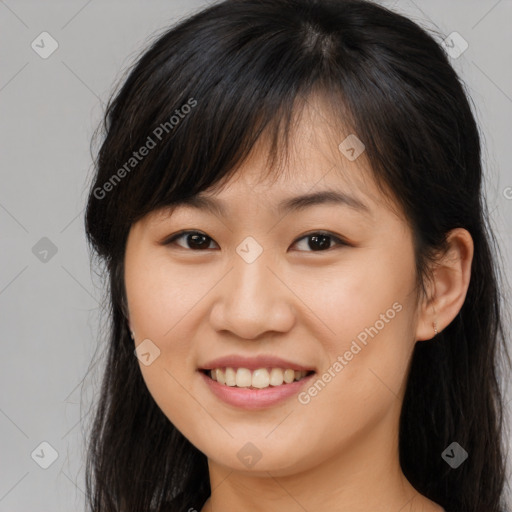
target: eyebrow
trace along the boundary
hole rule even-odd
[[[369,214],[371,209],[359,199],[355,197],[342,192],[331,190],[323,190],[316,192],[287,198],[278,203],[277,208],[277,213],[282,214],[289,213],[293,211],[301,211],[313,206],[324,204],[331,204],[347,206],[362,213]],[[201,210],[205,210],[223,217],[227,217],[227,210],[223,202],[215,198],[199,194],[173,203],[172,207],[183,206],[188,206]]]

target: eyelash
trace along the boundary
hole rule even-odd
[[[171,237],[163,241],[162,244],[167,246],[170,245],[178,245],[179,248],[196,252],[202,252],[211,249],[192,249],[183,247],[175,243],[178,239],[190,234],[195,234],[203,236],[212,241],[214,240],[203,232],[191,230],[185,230],[171,236]],[[337,236],[329,232],[323,231],[315,231],[304,235],[294,241],[293,244],[294,245],[301,240],[309,238],[318,235],[324,236],[329,238],[339,246],[351,246],[348,242]],[[337,247],[335,246],[326,249],[322,249],[315,251],[311,250],[303,251],[298,252],[309,252],[313,253],[318,252],[327,252]]]

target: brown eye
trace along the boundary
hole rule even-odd
[[[205,234],[197,231],[183,231],[179,233],[174,235],[169,239],[164,242],[164,245],[177,245],[185,249],[190,249],[196,251],[204,250],[209,249],[210,242],[214,242],[211,238]],[[185,246],[176,242],[176,241],[181,239],[185,240]]]
[[[294,245],[298,244],[302,240],[308,240],[307,247],[311,250],[305,252],[324,252],[332,248],[331,244],[334,240],[335,245],[350,245],[340,238],[332,234],[323,232],[315,232],[304,236],[297,240]]]

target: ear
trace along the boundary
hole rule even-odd
[[[449,325],[459,312],[464,302],[469,286],[474,247],[472,238],[468,231],[462,228],[457,228],[450,231],[447,235],[447,250],[435,261],[433,269],[433,279],[429,282],[428,292],[429,296],[424,298],[420,306],[416,335],[418,341],[431,339],[435,336],[434,321],[437,325],[437,331],[440,332]]]

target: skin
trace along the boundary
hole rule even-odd
[[[453,320],[463,304],[469,282],[473,246],[470,234],[461,228],[450,232],[448,253],[439,258],[425,298],[417,290],[411,229],[399,208],[375,186],[363,155],[351,162],[336,147],[348,135],[333,134],[319,108],[307,108],[294,134],[287,167],[277,180],[260,179],[265,170],[265,143],[259,143],[225,188],[206,191],[226,204],[227,217],[185,206],[152,212],[131,227],[125,251],[125,277],[130,327],[135,335],[135,346],[149,338],[161,352],[151,365],[139,365],[148,389],[166,416],[208,459],[212,495],[200,511],[237,512],[241,510],[286,512],[325,510],[340,512],[441,512],[442,508],[417,492],[404,477],[398,461],[398,423],[411,355],[416,342],[435,343],[433,321],[440,331]],[[319,376],[350,348],[352,341],[366,328],[374,325],[397,302],[403,308],[388,322],[308,404],[302,404],[294,397],[264,410],[246,411],[227,405],[212,394],[196,370],[210,359],[229,354],[249,355],[272,354],[315,368]],[[283,198],[327,188],[340,190],[355,196],[368,206],[368,214],[345,205],[323,204],[280,216],[271,209]],[[161,245],[162,240],[183,229],[197,230],[211,238],[207,250],[189,248],[186,235],[171,245]],[[331,238],[330,249],[313,251],[304,236],[321,230],[343,238],[351,245],[339,245]],[[236,253],[236,247],[249,235],[261,245],[263,253],[250,265]],[[261,459],[250,469],[239,460],[236,453],[249,441],[261,452]]]

